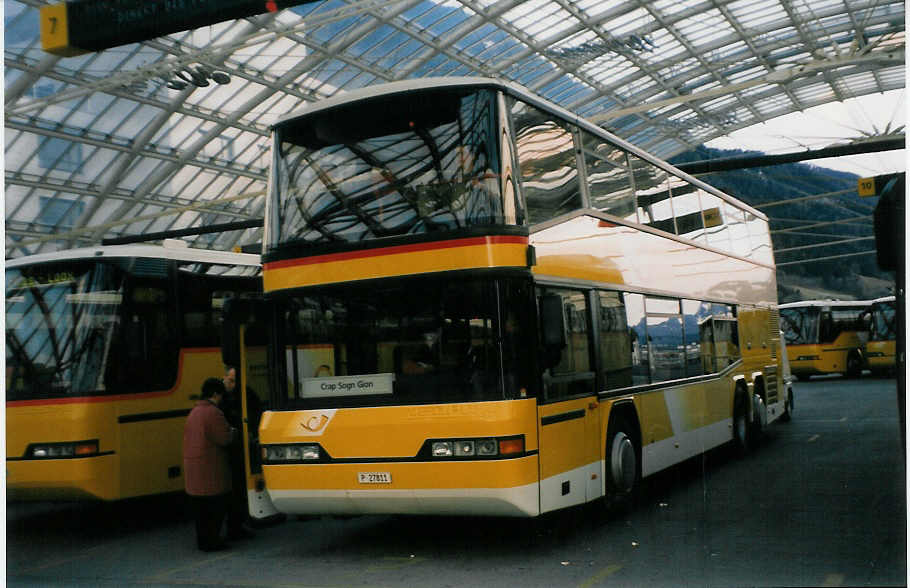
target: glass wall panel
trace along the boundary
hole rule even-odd
[[[581,131],[584,157],[588,185],[592,207],[612,215],[631,220],[636,220],[634,193],[632,187],[628,160],[626,152],[594,135],[585,131]]]
[[[640,223],[671,233],[676,233],[666,171],[633,155],[629,155],[633,176],[637,207],[638,219]]]
[[[521,181],[529,223],[533,224],[543,222],[560,215],[582,207],[582,201],[573,132],[574,128],[534,107],[519,101],[514,101],[511,106]]]
[[[627,318],[622,295],[617,292],[603,292],[599,293],[598,331],[601,364],[604,386],[607,390],[632,386],[633,356],[632,332],[628,329]]]

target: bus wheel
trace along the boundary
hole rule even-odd
[[[737,388],[734,399],[733,416],[733,440],[737,453],[744,456],[750,450],[751,442],[751,424],[748,417],[748,407],[746,393],[742,388]]]
[[[788,385],[787,390],[787,397],[785,403],[784,411],[780,418],[784,422],[789,422],[792,418],[792,414],[794,410],[793,395],[792,389]]]
[[[606,480],[606,502],[609,507],[624,507],[630,504],[639,487],[641,479],[640,450],[635,429],[630,425],[625,417],[618,417],[611,423],[606,448],[605,466]]]
[[[849,353],[847,359],[846,373],[847,377],[854,378],[861,376],[862,370],[862,361],[858,352],[854,350]]]

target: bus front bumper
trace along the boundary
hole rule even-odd
[[[119,496],[119,488],[116,457],[112,455],[81,458],[25,460],[8,458],[6,463],[7,500],[116,500]]]
[[[389,462],[346,464],[264,465],[267,492],[276,509],[287,514],[336,514],[343,515],[378,514],[468,515],[491,516],[532,517],[540,515],[537,455],[513,459],[465,462],[401,463]],[[371,478],[380,482],[360,482]]]

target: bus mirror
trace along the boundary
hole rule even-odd
[[[553,349],[560,350],[564,348],[567,342],[566,335],[565,316],[563,310],[563,304],[562,297],[558,295],[545,295],[540,299],[540,304],[542,335],[542,342],[545,349],[549,350]]]

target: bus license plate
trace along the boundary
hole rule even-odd
[[[358,472],[358,481],[362,484],[391,484],[392,481],[390,472]]]

